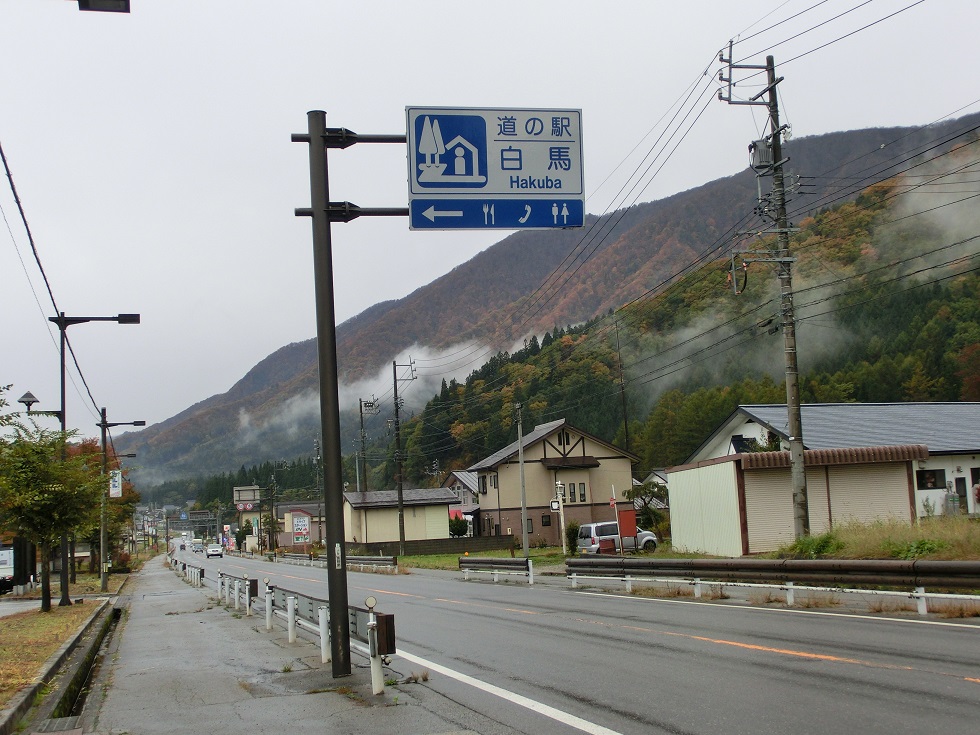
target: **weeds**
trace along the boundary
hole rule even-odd
[[[808,609],[834,607],[841,605],[841,601],[835,594],[809,594],[796,602],[794,606],[804,609]]]
[[[287,663],[282,666],[281,671],[283,673],[289,673],[291,672],[293,667],[291,663]]]
[[[765,605],[785,602],[785,600],[777,596],[770,590],[759,592],[751,592],[748,597],[750,603],[754,605]]]
[[[968,601],[960,602],[937,602],[929,602],[929,611],[944,618],[963,618],[980,617],[980,604]]]

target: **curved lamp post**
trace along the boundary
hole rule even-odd
[[[101,493],[100,538],[100,592],[107,592],[108,558],[107,502],[109,487],[107,482],[103,487]],[[130,422],[107,422],[106,408],[102,407],[101,412],[101,421],[97,424],[101,431],[102,476],[108,475],[106,442],[108,429],[117,426],[145,426],[146,422],[142,420]]]

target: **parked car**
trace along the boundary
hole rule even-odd
[[[608,521],[607,522],[589,523],[580,526],[577,542],[577,548],[580,553],[599,553],[600,541],[610,540],[614,543],[616,551],[620,551],[620,539],[618,521]],[[658,542],[656,535],[652,532],[638,528],[636,538],[628,535],[622,539],[624,550],[631,551],[638,547],[640,550],[651,552],[656,550]]]
[[[203,544],[197,543],[196,543],[192,545],[192,551],[195,553],[204,553],[205,550]]]
[[[223,547],[218,544],[209,544],[206,550],[206,557],[209,558],[213,556],[223,557]]]

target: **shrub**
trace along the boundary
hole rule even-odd
[[[573,555],[577,553],[577,542],[580,525],[578,521],[571,521],[566,524],[565,533],[568,552]]]

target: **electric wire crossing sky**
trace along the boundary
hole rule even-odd
[[[406,108],[409,170],[410,229],[522,229],[584,227],[584,177],[580,110],[410,108]]]

